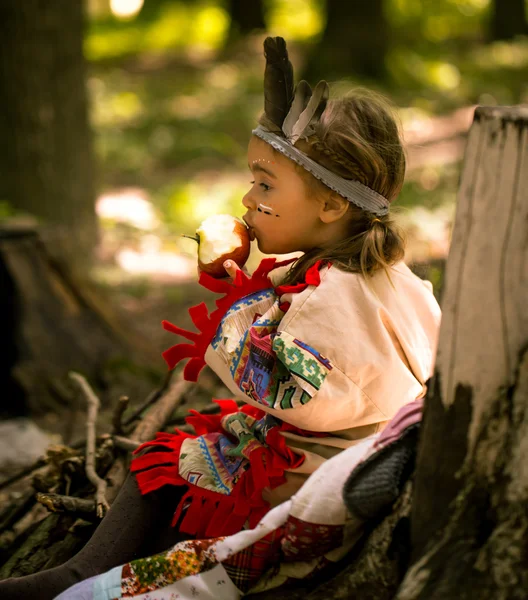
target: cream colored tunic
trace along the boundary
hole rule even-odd
[[[402,261],[390,269],[390,278],[381,270],[367,281],[363,276],[326,266],[320,270],[321,282],[297,294],[286,294],[280,298],[271,290],[246,297],[227,312],[204,359],[236,397],[286,422],[304,430],[332,434],[323,438],[307,438],[294,433],[284,433],[289,445],[306,456],[305,462],[270,499],[274,504],[292,495],[302,484],[306,476],[332,455],[383,428],[401,406],[424,395],[426,391],[425,383],[432,374],[441,314],[430,283],[416,277]],[[284,267],[269,274],[274,284],[278,285],[285,272]],[[285,314],[280,310],[279,304],[286,301],[292,304]]]

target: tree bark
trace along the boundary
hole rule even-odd
[[[323,36],[312,55],[303,75],[311,82],[321,78],[332,79],[344,77],[376,79],[382,79],[386,76],[385,58],[387,53],[389,29],[383,8],[384,0],[373,0],[366,2],[359,0],[327,0],[327,21]]]
[[[525,184],[528,173],[528,108],[478,108],[470,131],[463,173],[459,191],[456,220],[446,274],[442,321],[434,382],[426,399],[411,516],[412,563],[396,597],[400,600],[470,598],[488,599],[525,598],[528,585],[528,345],[528,192]]]
[[[525,0],[494,0],[492,5],[491,24],[491,37],[493,41],[502,40],[510,40],[518,36],[528,34],[528,24],[526,16]]]
[[[135,393],[146,393],[151,385],[146,374],[154,361],[147,346],[126,325],[108,303],[103,301],[88,282],[76,279],[73,274],[53,258],[35,230],[4,227],[0,227],[0,327],[6,358],[0,364],[0,381],[3,389],[0,395],[0,416],[30,415],[36,417],[48,412],[72,416],[71,411],[76,411],[77,395],[67,376],[70,370],[82,371],[104,393],[102,398],[106,406],[115,389],[112,365],[122,363],[135,367],[136,375],[127,377],[137,386]]]
[[[42,223],[50,226],[49,232],[53,241],[51,248],[58,255],[70,256],[72,249],[76,251],[76,260],[82,260],[93,249],[96,238],[94,163],[87,110],[87,96],[85,86],[85,62],[83,56],[83,0],[56,0],[50,3],[39,0],[3,0],[0,4],[0,111],[0,200],[6,201],[16,210],[34,215]]]
[[[230,5],[230,10],[231,24],[230,28],[229,39],[233,39],[236,37],[243,37],[256,30],[262,30],[266,27],[264,19],[264,9],[262,0],[231,0]]]

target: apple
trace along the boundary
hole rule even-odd
[[[199,269],[215,278],[228,277],[223,264],[228,259],[233,261],[242,269],[250,254],[250,238],[248,229],[243,221],[230,215],[222,214],[209,217],[203,221],[197,230],[195,236],[182,236],[195,240],[198,244],[198,263]]]

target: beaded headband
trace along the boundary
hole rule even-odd
[[[264,51],[266,59],[266,66],[264,78],[265,113],[268,119],[275,125],[282,135],[273,132],[260,125],[252,133],[301,166],[331,189],[362,209],[380,216],[388,214],[390,205],[386,198],[358,181],[346,179],[332,172],[309,157],[294,145],[298,139],[306,139],[315,133],[315,126],[325,109],[329,94],[327,81],[320,81],[313,90],[306,81],[300,81],[294,92],[293,79],[293,67],[289,60],[285,40],[280,37],[268,37],[264,42]]]

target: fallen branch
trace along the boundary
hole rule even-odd
[[[14,523],[20,519],[35,503],[35,496],[33,490],[30,489],[20,494],[17,498],[13,499],[11,503],[6,506],[0,515],[0,532],[10,529]]]
[[[129,404],[129,397],[125,395],[121,395],[119,399],[114,412],[112,420],[113,433],[118,435],[123,433],[123,429],[122,416]]]
[[[97,415],[100,404],[101,403],[84,377],[77,373],[73,372],[68,375],[72,380],[76,382],[85,396],[88,404],[87,422],[86,461],[85,467],[87,476],[89,480],[96,488],[95,496],[97,508],[97,516],[101,519],[110,507],[106,497],[106,491],[107,485],[106,481],[98,476],[95,469],[95,463],[96,435],[95,431]]]
[[[111,438],[113,442],[114,446],[120,449],[128,451],[132,451],[136,449],[136,448],[140,446],[140,442],[135,441],[125,437],[116,435],[112,435]]]
[[[39,489],[44,495],[38,497],[45,502],[35,501],[34,506],[7,531],[0,535],[0,559],[6,563],[0,570],[0,578],[29,574],[63,562],[84,544],[93,530],[97,507],[96,500],[76,497],[85,494],[86,471],[83,456],[81,465],[57,449],[45,461],[52,463],[43,466],[44,470],[56,472],[59,477],[50,481],[56,488]],[[161,431],[181,403],[187,401],[188,393],[196,386],[175,375],[166,389],[160,394],[156,404],[152,403],[142,420],[128,436],[101,435],[96,439],[99,446],[95,454],[99,474],[104,477],[108,484],[105,495],[109,504],[113,502],[128,474],[129,457],[123,452],[121,456],[101,450],[107,445],[116,448],[124,448],[128,451],[145,441],[152,439],[157,431]],[[72,531],[72,525],[82,519],[92,521],[92,526],[80,533]],[[88,437],[95,438],[95,423],[92,434],[88,432],[86,442],[74,444],[78,449],[88,445]],[[71,491],[66,496],[64,482],[71,476]],[[110,460],[114,463],[107,472]],[[43,518],[47,509],[52,511]],[[33,529],[26,534],[28,527]]]
[[[36,497],[36,501],[45,506],[49,511],[55,513],[64,512],[90,514],[92,515],[96,513],[96,502],[92,499],[85,499],[51,493],[37,493]]]
[[[165,376],[159,388],[155,389],[149,394],[143,404],[138,407],[127,419],[123,421],[122,425],[125,426],[129,425],[141,417],[142,413],[159,399],[168,387],[170,383],[173,373],[173,371],[168,371]]]
[[[192,385],[191,383],[184,381],[182,372],[176,377],[172,378],[168,387],[162,395],[157,403],[151,410],[138,424],[129,439],[140,444],[154,438],[156,432],[161,431],[164,427],[177,406],[184,400],[184,396]],[[119,491],[128,473],[127,462],[124,457],[120,457],[114,463],[107,475],[109,486],[107,497],[108,501],[112,503]]]
[[[24,468],[18,472],[9,477],[0,483],[0,490],[4,489],[15,483],[21,479],[29,475],[41,467],[46,465],[47,461],[45,457],[41,457],[34,463]]]

